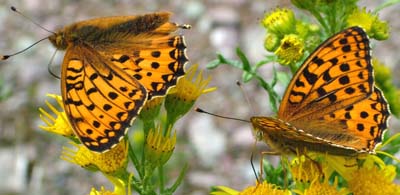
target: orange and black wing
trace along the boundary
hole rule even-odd
[[[72,128],[83,144],[91,150],[98,152],[105,152],[120,142],[123,138],[132,122],[138,114],[147,99],[147,92],[143,85],[130,75],[115,65],[109,60],[104,58],[90,46],[82,44],[71,46],[68,48],[63,61],[62,71],[61,86],[65,112],[69,118]]]

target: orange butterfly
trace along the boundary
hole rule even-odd
[[[179,25],[169,22],[170,12],[159,12],[142,15],[106,17],[87,20],[68,25],[59,30],[48,38],[55,47],[60,50],[66,50],[62,66],[61,77],[61,88],[65,111],[73,130],[83,144],[92,151],[105,152],[119,143],[138,114],[146,101],[158,96],[165,96],[169,89],[175,86],[178,79],[184,75],[184,65],[188,60],[185,52],[186,46],[183,36],[173,34],[178,28],[189,29],[190,25]],[[2,56],[4,60],[12,55]]]
[[[387,126],[387,121],[390,114],[388,105],[381,91],[375,86],[370,51],[369,40],[364,30],[358,27],[351,27],[331,37],[319,46],[306,60],[293,77],[282,99],[277,118],[269,117],[252,117],[251,122],[258,136],[271,146],[277,152],[284,153],[300,151],[304,150],[322,152],[335,155],[352,156],[362,153],[374,153],[374,149],[382,140],[382,135]]]

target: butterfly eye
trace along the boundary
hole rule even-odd
[[[263,138],[263,132],[257,128],[253,128],[252,133],[255,138],[257,141],[261,141]]]

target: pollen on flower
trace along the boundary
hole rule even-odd
[[[66,115],[64,111],[61,111],[57,109],[57,108],[47,101],[45,102],[47,106],[53,113],[51,114],[44,109],[43,108],[39,108],[40,114],[41,112],[40,117],[42,120],[47,126],[38,126],[43,130],[69,137],[74,136],[74,134]],[[53,94],[48,94],[47,96],[52,98],[56,100],[58,104],[58,107],[63,108],[62,100],[60,96]],[[54,114],[55,116],[52,115]]]

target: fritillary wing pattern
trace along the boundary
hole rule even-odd
[[[132,122],[135,118],[145,102],[147,95],[146,89],[135,79],[117,67],[109,60],[105,59],[90,47],[83,44],[72,46],[65,55],[63,64],[62,77],[62,95],[65,105],[65,110],[74,131],[78,136],[83,144],[93,151],[102,152],[107,151],[118,143],[123,138]]]
[[[327,152],[331,154],[351,156],[361,153],[374,153],[375,146],[382,141],[382,135],[387,126],[387,121],[390,114],[388,105],[380,90],[374,85],[373,71],[370,53],[369,40],[364,30],[358,27],[351,27],[333,36],[320,45],[306,60],[292,79],[284,95],[279,109],[278,118],[266,117],[252,117],[251,121],[256,131],[262,132],[263,139],[275,150],[283,152],[294,152],[306,148],[311,151]]]
[[[61,87],[66,111],[73,129],[84,145],[93,151],[104,152],[115,146],[124,136],[128,128],[148,99],[157,96],[164,96],[170,88],[176,85],[178,79],[184,75],[184,66],[187,61],[185,51],[186,47],[183,36],[173,34],[177,29],[191,27],[187,25],[179,25],[169,22],[170,12],[159,12],[134,16],[119,16],[99,18],[78,22],[62,28],[53,35],[48,38],[56,48],[66,51],[62,69]]]

